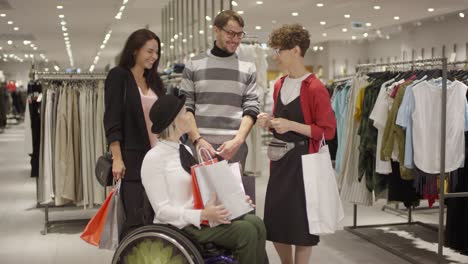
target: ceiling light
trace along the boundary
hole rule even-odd
[[[174,46],[172,45],[171,44],[170,49],[174,49]]]
[[[35,50],[37,50],[37,47],[32,48]]]
[[[380,30],[378,30],[375,32],[379,35],[381,35],[382,34]]]
[[[436,10],[433,8],[428,8],[428,12],[434,12]]]
[[[195,56],[194,52],[193,54],[192,52],[190,55],[191,58]]]
[[[12,45],[14,43],[10,40],[7,41],[8,45]]]
[[[362,35],[366,38],[367,38],[369,34],[367,32]]]
[[[0,50],[2,50],[4,48],[0,46]]]
[[[123,4],[120,9],[120,13],[121,12],[125,10],[125,6]]]
[[[239,11],[236,12],[241,15],[244,14],[244,11],[239,10]]]
[[[29,58],[29,54],[25,54],[25,56],[24,54],[25,58]]]
[[[66,25],[66,22],[64,21],[63,20],[60,24],[64,26]]]
[[[262,5],[263,3],[263,1],[256,1],[257,6],[258,5]]]
[[[326,25],[326,21],[321,21],[320,24],[322,25]]]
[[[323,45],[322,47],[321,45],[319,48],[320,51],[323,51],[324,49]]]
[[[355,40],[356,40],[356,36],[352,36],[352,39]]]
[[[316,6],[318,7],[322,7],[325,5],[322,3],[317,3]]]
[[[189,38],[192,39],[193,37],[193,35],[189,35]]]
[[[327,37],[327,33],[322,33],[323,38],[324,37]]]
[[[64,37],[64,40],[67,41],[69,40],[69,37]]]
[[[104,43],[103,45],[100,46],[100,49],[104,49],[105,47]]]
[[[213,25],[209,25],[209,28],[212,29],[213,27]]]
[[[57,8],[58,9],[63,9],[63,6],[62,5],[58,5]]]
[[[257,30],[261,30],[263,28],[260,26],[256,26],[255,29]]]
[[[128,0],[123,0],[123,3],[124,5],[127,4]]]
[[[400,20],[400,17],[398,16],[394,16],[394,20]]]
[[[184,43],[188,42],[186,41],[188,40],[184,38],[182,41]]]
[[[65,31],[63,32],[67,31],[67,28],[63,26],[62,27],[62,31]]]
[[[30,46],[32,49],[35,45],[31,43]]]
[[[211,21],[212,20],[210,16],[206,16],[205,18],[207,21]]]
[[[14,31],[18,31],[19,29],[19,27],[14,27]]]
[[[387,34],[386,39],[389,40],[390,38],[389,34],[388,36]]]
[[[11,25],[12,23],[13,25],[13,21],[8,21],[7,24]]]
[[[235,1],[231,1],[231,4],[234,6],[238,6],[238,3]]]
[[[367,27],[371,27],[372,25],[372,23],[368,22],[366,24]]]
[[[200,29],[199,34],[203,35],[205,33],[203,32],[205,31],[201,30]]]
[[[44,68],[44,71],[48,72],[49,70],[49,68]]]
[[[54,69],[57,71],[61,70],[60,69],[57,65],[54,65]]]
[[[346,18],[350,18],[351,17],[350,14],[345,14],[344,17]]]
[[[319,49],[318,46],[314,46],[313,49],[315,51],[317,51]]]
[[[293,11],[292,16],[298,16],[299,15],[298,12],[294,12]]]
[[[64,35],[62,36],[68,36],[68,33],[66,32],[62,34]]]
[[[1,15],[0,13],[0,17],[6,17],[6,14],[2,13]]]
[[[45,59],[45,62],[49,62],[49,60],[47,59]]]
[[[373,7],[375,10],[380,10],[381,8],[381,7],[377,5]]]
[[[459,17],[464,18],[465,16],[466,15],[462,12],[460,12],[459,15]]]
[[[57,17],[62,18],[64,18],[64,16],[65,15],[61,14]]]
[[[173,21],[175,19],[172,17],[170,17],[170,21]]]
[[[343,32],[347,32],[349,30],[347,28],[343,28],[342,31]]]

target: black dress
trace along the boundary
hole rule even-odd
[[[287,153],[283,158],[277,161],[272,161],[270,168],[270,176],[267,188],[265,202],[264,221],[267,231],[267,240],[280,243],[303,246],[316,246],[319,242],[319,236],[309,234],[308,229],[308,222],[306,210],[305,192],[304,187],[301,156],[308,153],[308,137],[294,132],[288,132],[283,135],[274,133],[274,137],[287,142],[307,142],[304,144],[298,145]],[[279,118],[283,118],[300,123],[304,123],[304,117],[302,111],[299,97],[286,105],[282,103],[280,91],[276,105],[274,116]]]

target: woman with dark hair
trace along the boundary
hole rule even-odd
[[[160,56],[160,38],[148,29],[141,29],[132,33],[127,40],[121,55],[119,65],[109,71],[105,84],[105,103],[104,124],[107,140],[113,159],[112,172],[115,179],[122,179],[121,194],[126,216],[126,222],[123,229],[124,234],[132,228],[144,224],[144,213],[143,206],[145,198],[144,189],[141,182],[140,172],[143,159],[147,151],[156,144],[156,136],[150,132],[152,124],[148,114],[155,101],[165,93],[163,84],[157,72]]]

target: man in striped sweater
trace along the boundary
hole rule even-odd
[[[214,31],[216,38],[213,49],[193,57],[184,70],[181,85],[181,91],[187,96],[186,103],[187,110],[192,113],[190,120],[192,129],[188,136],[197,148],[207,148],[212,156],[216,154],[231,162],[240,162],[244,168],[248,150],[245,141],[251,129],[256,121],[256,117],[259,113],[259,102],[256,84],[256,69],[253,63],[239,59],[235,53],[246,32],[243,32],[244,22],[241,16],[235,12],[228,10],[218,14],[214,21]]]

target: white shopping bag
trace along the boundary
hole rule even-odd
[[[226,160],[212,164],[199,166],[195,168],[195,173],[203,202],[206,205],[209,200],[211,193],[216,192],[219,202],[224,205],[231,214],[229,220],[232,220],[242,216],[254,210],[246,200],[246,196],[243,187],[239,167],[239,165],[229,165]],[[215,226],[211,222],[209,226]]]
[[[303,173],[309,229],[309,233],[314,235],[333,234],[338,228],[338,224],[344,217],[343,209],[336,181],[335,171],[333,168],[328,147],[322,144],[319,152],[302,156],[302,161]]]

